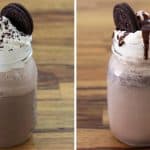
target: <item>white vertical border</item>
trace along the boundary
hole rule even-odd
[[[77,150],[77,0],[74,0],[74,150]]]

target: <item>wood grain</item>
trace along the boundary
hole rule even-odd
[[[73,78],[74,63],[73,54],[73,40],[74,42],[73,33],[73,0],[56,0],[58,1],[50,0],[6,0],[4,1],[0,1],[0,8],[7,4],[11,2],[19,2],[26,6],[32,14],[34,21],[35,29],[34,27],[33,42],[34,58],[35,58],[38,68],[39,77],[38,81],[37,102],[37,124],[32,137],[28,142],[24,144],[10,149],[11,150],[51,150],[49,149],[58,150],[73,150],[73,122]]]
[[[78,31],[78,41],[77,39],[78,45],[78,65],[77,63],[78,68],[77,75],[78,81],[77,86],[78,90],[77,92],[78,96],[77,107],[77,117],[78,123],[77,121],[78,133],[77,131],[78,150],[115,150],[128,149],[131,148],[119,142],[111,133],[109,127],[109,122],[107,109],[106,94],[107,87],[106,86],[106,80],[108,60],[110,55],[112,31],[113,31],[114,27],[112,16],[113,5],[118,2],[121,2],[122,0],[119,1],[115,0],[78,0]],[[126,0],[128,2],[137,10],[143,9],[149,11],[150,2],[146,0],[141,1],[141,0],[132,1]]]

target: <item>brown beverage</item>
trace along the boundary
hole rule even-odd
[[[36,67],[33,59],[31,59],[24,65],[26,66],[22,69],[15,69],[11,71],[0,73],[0,137],[4,137],[0,139],[0,146],[3,147],[9,147],[15,145],[20,144],[26,141],[31,135],[33,129],[35,125],[35,105],[36,107],[35,94],[36,88],[37,72]]]

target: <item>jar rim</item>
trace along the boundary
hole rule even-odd
[[[111,49],[112,49],[112,54],[118,58],[119,59],[123,61],[128,63],[141,64],[146,64],[144,65],[149,64],[150,64],[150,58],[149,58],[146,60],[143,58],[144,59],[140,58],[126,57],[121,55],[120,53],[115,50],[115,48],[113,48],[113,45]]]

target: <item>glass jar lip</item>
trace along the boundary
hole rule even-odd
[[[126,45],[134,45],[134,46],[137,46],[137,43],[140,46],[144,47],[144,43],[139,41],[139,42],[135,41],[135,42],[128,42],[128,43],[125,43]],[[116,44],[119,44],[119,40],[118,40],[115,38],[112,39],[113,46],[116,43]],[[150,41],[150,40],[149,40]],[[140,43],[139,42],[140,42]]]
[[[117,58],[125,63],[139,64],[143,64],[148,65],[150,64],[150,58],[146,60],[145,61],[144,56],[142,60],[142,58],[137,58],[129,57],[125,56],[127,57],[121,55],[121,54],[114,49],[113,51],[112,49],[112,54],[117,57]]]
[[[144,43],[142,42],[138,43],[138,46],[136,41],[136,43],[124,43],[124,45],[119,46],[119,42],[118,44],[119,41],[117,39],[113,39],[111,50],[112,50],[112,53],[121,59],[125,61],[136,63],[150,63],[150,56],[146,61],[144,58]],[[128,50],[130,49],[135,49],[135,51],[132,51],[130,54]],[[125,51],[127,48],[127,53],[125,53]]]
[[[4,53],[0,53],[0,65],[8,65],[15,64],[19,62],[23,62],[27,58],[31,56],[32,56],[33,50],[32,51],[32,46],[30,45],[26,47],[18,48],[14,49],[14,51],[13,51],[14,53],[11,53],[11,55],[7,55],[9,54],[7,51]]]
[[[136,45],[136,44],[140,45],[144,45],[142,34],[142,30],[138,30],[135,32],[134,33],[130,32],[123,31],[119,30],[116,30],[112,32],[114,33],[112,39],[114,44],[115,41],[115,43],[119,43],[119,42],[120,37],[122,41],[123,40],[127,45]],[[129,39],[125,39],[128,37],[131,37]],[[126,33],[127,33],[127,35],[123,34]],[[149,40],[150,42],[150,39]]]

